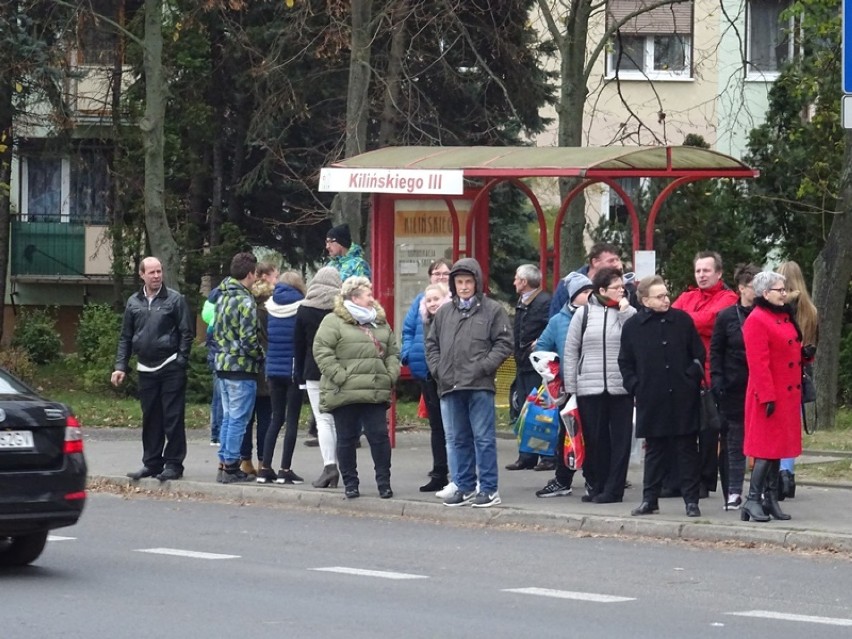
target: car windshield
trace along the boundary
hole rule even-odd
[[[18,380],[12,376],[4,369],[0,369],[0,395],[12,395],[29,394],[31,391]]]

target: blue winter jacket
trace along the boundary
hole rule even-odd
[[[417,379],[427,379],[429,374],[425,356],[425,346],[424,323],[421,313],[421,304],[425,293],[420,293],[414,300],[404,320],[402,331],[402,346],[400,356],[401,363],[408,366],[413,377]]]
[[[272,297],[266,301],[265,306],[268,313],[268,346],[266,362],[266,376],[293,379],[295,350],[294,341],[296,318],[296,313],[304,298],[303,294],[297,289],[286,284],[278,283],[275,287]]]
[[[568,331],[575,309],[569,303],[565,303],[558,313],[551,318],[546,327],[538,339],[534,350],[539,351],[556,352],[560,358],[560,376],[562,372],[562,364],[561,360]]]

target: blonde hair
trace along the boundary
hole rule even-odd
[[[300,291],[304,295],[306,291],[306,285],[300,273],[291,270],[283,272],[279,275],[278,282],[292,287]]]
[[[353,296],[358,295],[367,290],[372,290],[372,284],[370,280],[363,276],[351,276],[343,282],[341,290],[341,295],[344,300],[350,300]]]
[[[436,283],[427,285],[424,290],[424,296],[431,291],[437,291],[442,298],[447,298],[449,295],[449,289],[447,285],[443,283]]]
[[[788,293],[788,301],[796,308],[795,319],[802,332],[803,345],[817,344],[818,324],[818,312],[810,297],[800,266],[794,261],[787,261],[779,265],[776,272],[786,277],[786,286]]]
[[[279,269],[274,263],[263,261],[265,262],[258,262],[255,268],[255,272],[258,277],[271,274]]]

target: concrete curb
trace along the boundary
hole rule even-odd
[[[367,494],[356,500],[346,500],[339,491],[306,490],[290,486],[286,491],[255,484],[224,485],[215,483],[184,480],[162,483],[154,479],[145,479],[135,482],[125,477],[94,475],[89,477],[90,489],[95,491],[104,486],[133,491],[137,489],[172,497],[204,497],[220,501],[280,505],[324,512],[386,517],[398,517],[412,520],[487,527],[514,528],[536,532],[549,532],[689,541],[772,547],[794,550],[818,550],[852,554],[852,535],[825,531],[803,530],[788,528],[776,521],[766,524],[750,523],[721,525],[699,520],[684,522],[656,519],[652,516],[642,517],[623,517],[563,514],[527,510],[505,506],[487,509],[449,508],[441,504],[399,499],[386,500]]]

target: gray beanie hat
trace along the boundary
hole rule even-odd
[[[568,301],[573,302],[574,298],[580,293],[585,290],[591,290],[594,288],[591,280],[584,274],[577,272],[571,272],[564,279],[568,296]]]
[[[342,285],[339,273],[336,268],[330,266],[326,266],[319,269],[312,279],[307,288],[307,292],[303,304],[303,306],[324,309],[332,309],[334,305],[334,299],[339,293]]]

